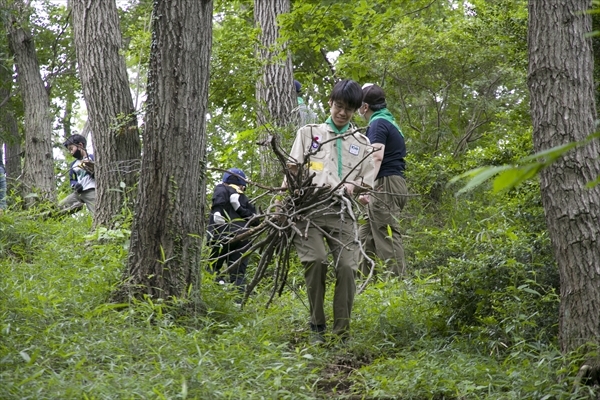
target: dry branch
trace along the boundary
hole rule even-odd
[[[362,254],[371,264],[371,272],[368,279],[372,276],[375,263],[366,255],[358,236],[358,219],[353,210],[356,202],[346,194],[344,184],[349,175],[343,178],[340,184],[333,188],[318,187],[311,182],[315,174],[309,172],[310,156],[316,153],[320,148],[312,149],[306,154],[304,163],[295,163],[294,173],[289,167],[291,158],[280,146],[278,134],[271,134],[269,143],[282,169],[287,187],[284,192],[282,187],[266,187],[247,180],[247,184],[253,184],[266,190],[272,197],[265,214],[254,217],[263,220],[259,225],[241,232],[224,244],[230,244],[240,240],[246,240],[250,243],[245,253],[246,257],[255,251],[261,254],[254,275],[247,285],[243,303],[263,278],[269,275],[269,269],[273,268],[271,273],[273,288],[267,304],[267,308],[275,295],[282,293],[285,287],[290,268],[290,254],[295,236],[306,237],[307,232],[299,229],[297,225],[299,221],[307,222],[307,227],[317,227],[327,239],[338,243],[341,247],[357,246]],[[342,243],[312,223],[313,217],[326,211],[331,212],[330,204],[338,204],[341,210],[339,211],[340,218],[350,218],[353,224],[354,236],[348,243]],[[224,275],[236,269],[241,262],[241,258],[219,273]],[[357,132],[353,131],[344,135],[351,135]],[[365,162],[366,157],[360,161]]]

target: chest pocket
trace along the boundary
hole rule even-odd
[[[350,172],[354,167],[362,162],[368,162],[364,159],[366,146],[358,142],[353,142],[343,149],[342,153],[343,167],[343,171],[344,175]],[[360,168],[356,168],[351,175],[355,175]]]
[[[323,160],[328,156],[329,150],[331,146],[331,142],[324,146],[320,148],[319,149],[320,141],[318,142],[313,139],[310,143],[308,147],[308,151],[311,161],[314,160]]]
[[[323,171],[327,162],[327,158],[329,151],[329,145],[319,148],[319,143],[313,140],[310,144],[309,152],[312,153],[308,156],[309,158],[309,163],[308,163],[310,171],[315,172],[319,172]]]

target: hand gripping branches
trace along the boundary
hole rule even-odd
[[[306,237],[308,227],[320,228],[310,222],[312,218],[323,213],[332,204],[339,204],[340,219],[350,218],[354,228],[354,237],[351,243],[341,243],[335,238],[323,233],[330,240],[335,241],[341,246],[356,245],[364,257],[366,256],[358,236],[358,221],[353,209],[354,199],[347,195],[348,177],[358,165],[344,176],[336,187],[318,187],[313,182],[315,174],[310,172],[309,168],[311,156],[319,151],[328,141],[323,141],[319,146],[310,150],[303,163],[292,164],[290,155],[281,148],[278,134],[272,134],[264,145],[269,144],[284,172],[286,187],[269,187],[248,181],[248,184],[252,184],[266,190],[262,196],[272,195],[265,214],[256,216],[255,219],[263,220],[258,225],[250,228],[231,239],[229,243],[244,239],[251,242],[246,254],[257,251],[260,255],[254,275],[247,286],[244,301],[264,277],[271,276],[272,291],[267,304],[267,308],[276,294],[281,295],[285,288],[290,268],[290,254],[293,247],[294,236]],[[365,188],[353,183],[353,194],[364,192]],[[236,268],[239,263],[235,262],[222,272],[224,274]],[[297,222],[303,220],[307,227],[302,232],[297,226]],[[368,152],[359,164],[365,161],[372,153]],[[343,135],[352,135],[357,132],[354,130]]]

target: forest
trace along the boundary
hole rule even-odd
[[[6,209],[0,200],[0,399],[8,399],[550,399],[595,399],[600,397],[600,168],[597,120],[596,56],[600,54],[597,5],[593,0],[370,0],[0,0],[0,166],[6,170]],[[277,200],[296,195],[281,184],[290,179],[281,155],[290,150],[298,128],[298,95],[320,123],[328,117],[331,88],[342,79],[379,85],[406,141],[407,204],[398,216],[407,268],[401,276],[389,275],[385,261],[375,258],[371,276],[358,274],[349,337],[312,343],[304,268],[286,232],[270,218]],[[206,234],[213,189],[231,167],[245,171],[248,195],[264,222],[252,233],[245,295],[214,277]],[[76,134],[87,139],[83,149],[94,155],[95,211],[81,204],[62,207],[73,192],[68,169],[74,160],[68,139]],[[325,315],[332,317],[335,275],[332,258],[325,295]],[[358,223],[364,224],[365,207],[351,199]],[[352,121],[363,133],[368,123],[355,112]]]

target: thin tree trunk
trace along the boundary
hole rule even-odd
[[[597,178],[600,173],[598,158],[600,147],[595,141],[569,153],[540,174],[540,184],[548,228],[555,252],[561,278],[559,332],[561,347],[564,352],[573,350],[588,342],[598,342],[600,334],[600,245],[598,241],[600,230],[600,186],[589,189],[585,184]],[[595,105],[591,40],[584,36],[591,31],[591,17],[586,12],[592,5],[592,0],[551,0],[545,1],[529,0],[529,86],[531,97],[531,110],[534,130],[533,135],[535,151],[541,151],[570,142],[582,140],[595,131]]]
[[[66,139],[72,135],[72,127],[71,120],[73,116],[73,110],[74,98],[67,95],[65,98],[65,103],[63,115],[60,121],[63,128],[63,134]]]
[[[212,0],[154,0],[152,44],[148,82],[147,114],[143,139],[144,147],[138,197],[132,230],[128,268],[125,278],[128,282],[125,293],[131,295],[148,294],[155,298],[187,297],[188,293],[199,294],[199,268],[204,230],[206,122],[212,30]]]
[[[258,127],[271,124],[276,128],[292,127],[296,121],[292,111],[296,106],[296,102],[291,55],[286,46],[280,46],[277,42],[279,38],[279,28],[277,22],[277,16],[290,12],[290,0],[255,0],[254,9],[255,24],[261,30],[260,37],[260,45],[257,50],[257,54],[262,64],[262,78],[257,81],[256,86],[257,116],[257,123]],[[261,152],[261,174],[263,178],[270,176],[280,176],[280,172],[276,171],[277,163],[270,159],[270,146],[265,146]]]
[[[16,119],[12,113],[4,114],[4,132],[6,133],[5,140],[5,164],[7,176],[7,191],[17,190],[17,183],[23,172],[21,159],[22,157],[21,136],[20,136]]]
[[[21,22],[16,19],[13,14],[7,24],[10,47],[15,59],[17,79],[24,105],[25,121],[25,152],[23,172],[24,195],[35,193],[43,200],[55,201],[56,197],[53,154],[52,149],[52,117],[50,111],[48,94],[41,76],[34,41],[30,31],[24,28]],[[15,1],[15,6],[24,9],[22,1]],[[27,196],[29,205],[33,201],[31,196]],[[25,14],[21,13],[22,19]]]
[[[95,225],[112,226],[115,215],[119,214],[127,198],[127,194],[121,187],[122,181],[129,189],[135,184],[137,176],[134,172],[139,168],[140,148],[139,132],[124,59],[120,53],[121,47],[121,35],[115,0],[98,1],[94,0],[72,0],[71,4],[73,8],[73,24],[79,70],[93,138],[96,162],[95,171],[97,196],[94,221]]]
[[[75,92],[67,92],[64,99],[65,103],[63,115],[60,121],[63,128],[63,132],[65,140],[73,134],[72,129],[73,108],[75,103],[77,100]],[[70,70],[74,73],[76,69],[76,62],[74,59],[70,64],[69,70]]]

